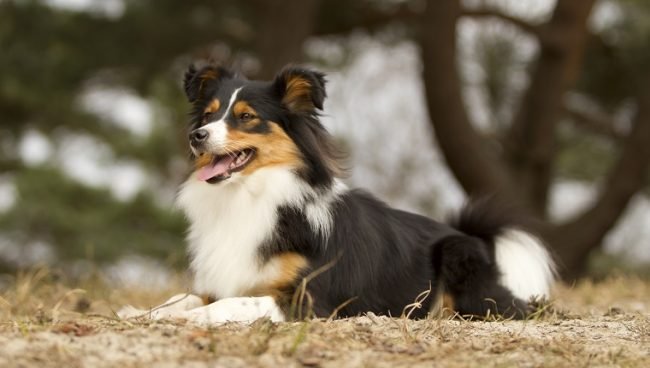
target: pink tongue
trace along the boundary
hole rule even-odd
[[[218,161],[214,164],[207,165],[203,167],[198,171],[197,176],[199,180],[206,181],[217,176],[223,175],[227,172],[230,165],[234,160],[234,157],[230,155],[226,155],[221,157],[220,157]]]

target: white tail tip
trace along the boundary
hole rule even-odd
[[[556,277],[556,268],[552,258],[540,239],[529,233],[515,229],[509,229],[495,240],[495,252],[497,264],[501,273],[500,284],[512,292],[514,296],[526,301],[538,297],[549,297],[550,289]]]

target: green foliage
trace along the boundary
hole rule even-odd
[[[621,16],[614,25],[605,29],[596,37],[592,37],[588,45],[587,52],[584,57],[586,61],[582,75],[577,87],[580,91],[584,92],[596,100],[603,107],[610,110],[617,108],[638,89],[638,82],[641,75],[647,73],[650,62],[650,21],[650,3],[642,0],[621,0],[614,2],[621,11]]]
[[[590,182],[597,181],[603,178],[617,158],[618,151],[613,143],[602,138],[579,131],[569,125],[562,127],[559,133],[558,142],[557,175],[562,178]]]
[[[0,216],[0,228],[5,229],[5,236],[18,245],[39,241],[55,245],[56,256],[63,260],[91,258],[104,262],[111,261],[128,254],[141,253],[176,262],[181,259],[184,252],[183,235],[186,225],[181,215],[166,208],[158,208],[151,197],[146,194],[141,194],[126,202],[116,201],[106,189],[89,188],[67,177],[54,168],[41,167],[23,170],[14,177],[18,190],[19,201],[13,210]]]
[[[504,113],[510,111],[513,102],[512,95],[512,71],[520,61],[516,53],[516,45],[514,41],[509,38],[497,33],[498,34],[486,34],[478,36],[477,47],[477,58],[483,70],[483,77],[482,84],[485,89],[488,101],[487,102],[492,115],[491,119],[495,125],[497,131],[503,132],[507,126],[508,121]]]
[[[650,268],[647,263],[636,264],[632,263],[622,255],[615,255],[606,253],[601,250],[596,250],[590,254],[587,266],[587,275],[592,278],[598,280],[602,280],[613,274],[616,275],[625,275],[637,277],[644,280],[650,280]]]
[[[169,190],[179,181],[184,169],[177,163],[185,161],[182,138],[185,130],[187,105],[180,88],[180,77],[189,60],[188,54],[198,52],[210,57],[212,44],[223,42],[234,48],[245,49],[250,41],[231,25],[248,14],[246,5],[236,1],[191,0],[187,1],[157,0],[126,1],[125,13],[117,17],[108,17],[98,13],[70,11],[50,7],[37,0],[0,1],[0,170],[0,175],[11,180],[19,194],[15,205],[6,213],[0,215],[0,234],[19,246],[37,240],[50,244],[61,261],[92,256],[98,262],[109,262],[130,253],[144,254],[163,259],[178,259],[184,252],[183,237],[184,223],[178,214],[157,204],[150,190],[127,202],[120,202],[106,190],[87,187],[63,175],[52,158],[44,167],[26,168],[18,152],[18,143],[26,131],[35,130],[45,134],[57,150],[60,142],[71,133],[86,135],[108,146],[112,157],[134,161]],[[137,137],[127,129],[84,110],[79,102],[82,92],[95,87],[106,87],[126,89],[147,98],[155,107],[152,132],[144,137]]]

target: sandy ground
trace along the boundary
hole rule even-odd
[[[123,304],[124,300],[138,296],[141,306],[152,305],[168,296],[167,292],[108,290],[96,287],[92,290],[71,289],[44,276],[24,275],[4,290],[0,299],[0,367],[60,367],[146,366],[275,367],[319,366],[326,367],[510,367],[599,367],[650,367],[650,282],[633,278],[615,277],[600,283],[583,282],[571,287],[557,286],[553,303],[544,314],[527,321],[504,321],[482,322],[443,318],[414,321],[370,315],[335,321],[316,320],[274,324],[267,320],[260,320],[251,325],[230,324],[207,328],[170,321],[154,322],[121,321],[112,316],[111,310]]]

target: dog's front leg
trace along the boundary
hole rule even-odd
[[[249,323],[261,318],[268,317],[274,322],[280,322],[285,320],[284,314],[272,296],[265,296],[263,297],[235,297],[222,299],[207,305],[182,312],[175,316],[199,324],[217,324],[227,322],[242,322]]]
[[[196,295],[190,294],[177,294],[172,297],[162,304],[148,310],[135,308],[130,305],[122,307],[117,313],[118,317],[123,319],[134,318],[165,319],[168,318],[177,318],[183,312],[200,307],[206,304],[206,300]]]

